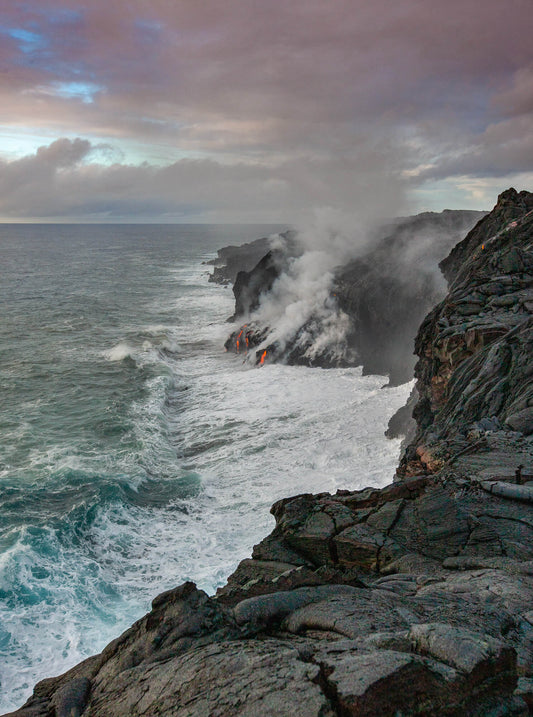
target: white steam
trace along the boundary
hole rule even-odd
[[[276,344],[277,360],[290,357],[289,352],[295,349],[298,357],[305,357],[312,362],[320,356],[334,362],[344,359],[351,363],[354,357],[348,340],[353,329],[349,316],[340,309],[333,291],[333,284],[337,269],[364,255],[371,263],[374,281],[385,280],[404,284],[407,296],[444,296],[446,285],[437,265],[480,217],[473,214],[455,215],[430,213],[393,220],[383,217],[383,208],[399,209],[397,203],[389,204],[383,191],[359,195],[357,212],[349,213],[330,208],[315,210],[312,220],[300,226],[295,238],[287,239],[279,235],[270,236],[270,249],[292,257],[285,260],[283,270],[268,293],[263,294],[260,305],[251,318],[259,327],[270,329],[258,350]]]
[[[260,348],[276,342],[282,354],[290,341],[310,361],[326,352],[332,360],[346,358],[346,341],[350,326],[350,319],[337,305],[335,298],[331,295],[335,268],[360,255],[368,248],[370,241],[368,228],[360,218],[327,208],[323,208],[314,212],[314,220],[298,231],[297,239],[302,255],[288,259],[286,268],[274,283],[270,292],[263,295],[259,308],[253,313],[252,320],[271,329]],[[269,239],[272,250],[283,249],[287,246],[283,236],[275,235]]]

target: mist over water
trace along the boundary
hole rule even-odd
[[[405,401],[409,386],[383,391],[384,377],[362,376],[359,369],[324,370],[275,365],[253,368],[221,348],[230,328],[224,321],[234,310],[231,290],[207,282],[205,261],[221,246],[248,241],[277,231],[279,227],[175,226],[56,226],[1,225],[0,232],[1,267],[0,382],[0,712],[21,706],[39,679],[59,673],[100,649],[145,613],[155,595],[190,578],[210,594],[273,526],[270,503],[289,494],[386,484],[392,478],[400,445],[382,436],[389,416]]]

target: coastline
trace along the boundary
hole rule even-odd
[[[418,403],[414,412],[418,428],[400,463],[397,481],[383,489],[300,495],[277,502],[272,509],[277,525],[212,599],[189,582],[154,599],[151,612],[100,653],[61,676],[40,682],[24,707],[10,714],[22,717],[82,715],[92,717],[139,715],[384,715],[403,714],[484,715],[527,715],[533,707],[533,407],[533,388],[530,377],[533,324],[533,194],[508,190],[443,264],[450,292],[422,323],[416,342]]]

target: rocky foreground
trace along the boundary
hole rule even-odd
[[[437,715],[522,716],[533,713],[533,242],[533,194],[509,190],[500,196],[496,206],[442,262],[450,292],[423,322],[416,341],[418,402],[415,409],[416,431],[402,459],[395,482],[385,488],[291,497],[272,506],[276,527],[241,564],[214,598],[187,583],[156,598],[149,613],[100,653],[61,676],[42,681],[17,716],[125,717],[130,715],[229,716]]]

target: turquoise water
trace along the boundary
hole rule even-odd
[[[0,225],[0,712],[20,706],[38,679],[59,673],[104,646],[145,612],[154,595],[189,578],[211,593],[271,526],[268,505],[285,494],[387,482],[392,473],[399,445],[381,437],[388,415],[405,400],[407,387],[381,392],[382,378],[361,376],[357,369],[328,371],[280,366],[252,369],[222,349],[233,304],[231,290],[207,282],[205,261],[221,246],[252,240],[273,232],[274,227],[245,226],[127,225]],[[354,476],[354,464],[361,468],[361,476]]]
[[[194,299],[206,290],[205,278],[197,266],[223,244],[243,241],[261,230],[257,227],[1,225],[0,230],[1,277],[0,370],[0,567],[0,648],[23,672],[34,658],[32,641],[39,638],[38,626],[50,620],[43,650],[71,651],[73,638],[82,652],[93,637],[68,635],[73,620],[96,615],[114,625],[124,597],[116,584],[119,577],[106,570],[106,558],[95,534],[95,526],[105,510],[118,511],[155,508],[189,498],[199,491],[199,476],[178,463],[175,438],[170,439],[166,418],[171,402],[179,413],[180,377],[177,368],[180,357],[192,355],[201,348],[186,334],[192,324],[204,320],[203,304]],[[127,556],[132,536],[125,536],[115,549]],[[11,687],[12,670],[0,667],[6,674],[1,688]],[[70,615],[57,613],[60,602],[71,607]]]

